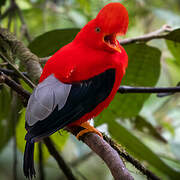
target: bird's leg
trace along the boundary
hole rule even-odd
[[[95,133],[101,137],[103,138],[102,134],[95,128],[93,126],[92,127],[88,121],[85,122],[80,125],[80,126],[84,128],[84,130],[81,130],[76,136],[77,140],[78,139],[85,134],[91,132]]]

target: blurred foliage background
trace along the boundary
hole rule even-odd
[[[97,117],[94,123],[98,128],[113,138],[132,155],[140,160],[148,169],[152,170],[155,174],[163,179],[180,179],[180,98],[178,93],[166,97],[160,98],[155,95],[145,94],[117,94],[110,107]],[[12,32],[21,40],[36,54],[40,57],[50,56],[61,47],[71,41],[80,29],[90,20],[95,17],[100,9],[106,4],[115,1],[105,0],[26,0],[16,1],[19,8],[18,10],[13,8],[13,0],[0,0],[0,26],[8,29]],[[176,86],[180,79],[180,31],[177,31],[175,38],[170,40],[152,40],[145,44],[132,44],[124,46],[129,56],[129,64],[126,76],[123,80],[122,85],[141,86]],[[22,173],[22,166],[23,152],[25,144],[24,138],[25,134],[24,123],[25,111],[17,95],[4,85],[0,84],[0,179],[10,180],[15,179],[13,171],[14,163],[17,163],[17,179],[25,179]],[[121,1],[128,10],[130,22],[128,34],[122,38],[136,37],[148,33],[160,28],[165,24],[169,25],[173,28],[180,28],[180,0],[123,0]],[[78,179],[99,180],[99,179],[108,180],[113,179],[105,164],[82,143],[78,141],[67,133],[61,131],[51,136],[58,149],[72,168]],[[43,159],[45,171],[45,179],[65,179],[62,172],[58,168],[56,163],[49,154],[45,146],[43,146]],[[127,167],[136,180],[147,179],[142,174],[127,162]],[[17,68],[24,69],[17,58],[14,62]],[[11,68],[0,59],[0,68]],[[29,91],[33,91],[21,80],[20,81],[23,87]],[[38,153],[36,147],[35,158],[37,168],[38,166]],[[3,14],[10,8],[6,16]],[[38,175],[36,179],[40,179]]]

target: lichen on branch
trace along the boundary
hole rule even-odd
[[[32,81],[37,82],[38,82],[40,76],[42,71],[42,69],[39,63],[39,58],[34,54],[20,41],[11,33],[6,29],[2,28],[0,28],[0,49],[4,49],[9,51],[23,63],[26,69],[29,76],[30,78],[31,76]]]

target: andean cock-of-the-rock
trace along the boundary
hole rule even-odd
[[[26,112],[26,122],[25,126],[27,131],[25,138],[26,144],[24,155],[24,163],[23,167],[25,176],[31,178],[35,175],[33,155],[34,151],[34,143],[46,137],[67,126],[80,126],[85,128],[77,134],[77,138],[88,132],[94,132],[100,135],[102,134],[89,124],[88,120],[96,116],[108,106],[114,97],[119,87],[128,63],[128,57],[125,51],[116,38],[119,35],[124,35],[127,30],[129,21],[128,17],[128,13],[125,7],[119,3],[110,3],[101,9],[96,18],[92,20],[82,28],[73,41],[60,49],[48,60],[44,67],[39,83],[30,97]]]

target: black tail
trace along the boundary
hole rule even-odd
[[[32,179],[34,177],[35,177],[36,172],[35,174],[34,163],[34,142],[28,141],[27,140],[25,148],[24,157],[23,168],[24,174],[26,177],[27,178]]]

